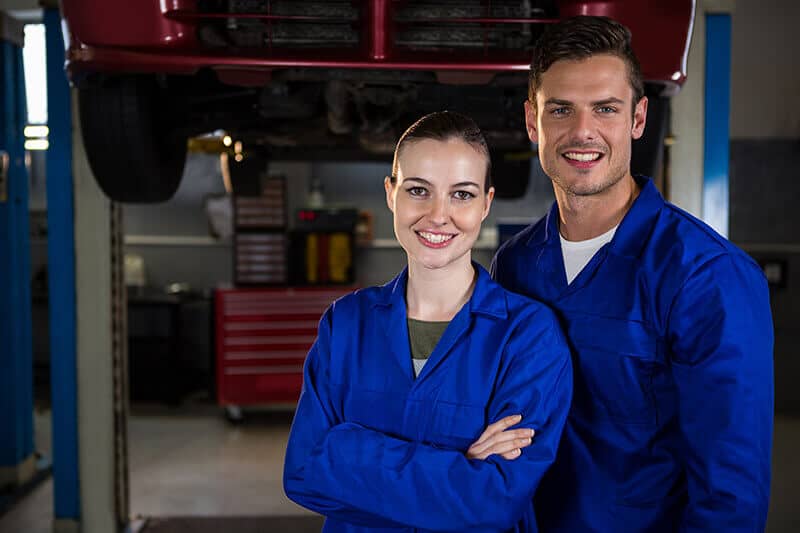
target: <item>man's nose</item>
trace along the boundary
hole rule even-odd
[[[595,129],[595,122],[593,114],[591,112],[583,111],[577,111],[574,116],[572,136],[576,141],[587,141],[594,140],[596,136]]]

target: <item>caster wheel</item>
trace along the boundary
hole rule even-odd
[[[240,406],[234,405],[226,405],[224,408],[224,412],[226,420],[233,424],[240,424],[244,419],[244,415],[242,410]]]

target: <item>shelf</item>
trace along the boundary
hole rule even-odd
[[[231,242],[227,240],[219,240],[209,236],[173,235],[125,235],[123,243],[127,246],[176,246],[199,247],[231,247]]]
[[[150,235],[125,235],[123,244],[130,246],[197,247],[232,247],[231,241],[219,240],[206,236]],[[366,245],[357,245],[362,249],[400,249],[400,245],[395,238],[378,238]],[[473,249],[484,250],[494,250],[497,246],[497,237],[496,232],[485,232],[475,244]]]

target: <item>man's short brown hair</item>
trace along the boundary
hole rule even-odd
[[[627,67],[629,81],[634,93],[634,106],[644,95],[644,86],[640,66],[631,46],[631,33],[625,26],[607,17],[587,16],[577,16],[559,22],[548,27],[537,41],[534,47],[529,76],[529,99],[535,105],[535,94],[541,83],[541,76],[556,62],[562,60],[582,60],[598,54],[607,54],[616,56],[623,60]]]

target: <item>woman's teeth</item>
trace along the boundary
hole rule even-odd
[[[418,234],[426,240],[430,242],[435,244],[439,244],[447,241],[452,239],[453,235],[437,234],[430,233],[426,232],[418,232]]]

